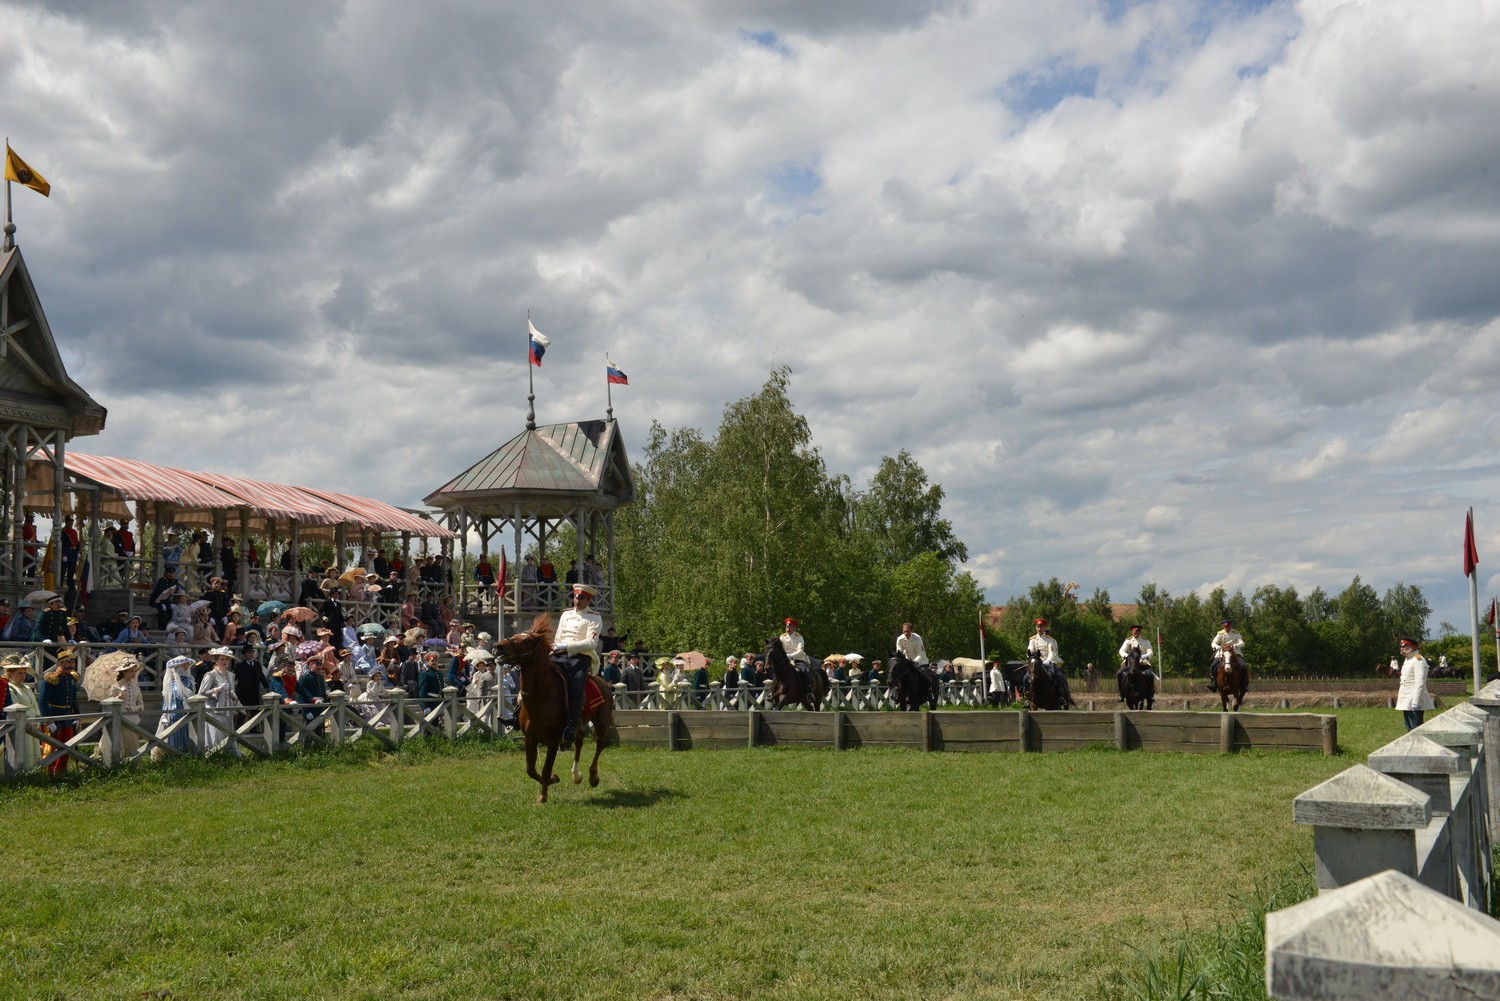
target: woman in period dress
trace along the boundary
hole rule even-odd
[[[229,739],[233,726],[233,715],[228,711],[237,704],[234,691],[233,679],[230,669],[234,659],[234,653],[230,648],[221,646],[207,651],[212,663],[212,669],[204,674],[197,693],[209,699],[206,707],[209,711],[206,738],[208,747],[212,748]],[[239,750],[237,745],[231,743],[225,746],[229,753],[238,756]]]
[[[478,648],[468,651],[467,658],[472,665],[472,671],[466,691],[468,710],[484,719],[484,711],[487,704],[491,704],[497,681],[493,672],[493,656],[487,651]]]
[[[168,746],[179,752],[188,753],[189,749],[187,726],[181,727],[170,735],[166,735],[168,729],[184,715],[188,707],[187,699],[194,693],[191,669],[195,661],[191,656],[179,655],[168,660],[164,668],[161,684],[163,710],[156,733],[159,738],[163,737]],[[167,756],[160,748],[153,748],[152,759],[158,762]]]
[[[40,711],[36,693],[26,682],[29,672],[29,665],[17,655],[9,655],[1,666],[6,682],[6,693],[3,700],[4,706],[21,705],[25,710],[23,724],[35,727],[40,716]],[[34,768],[37,760],[38,742],[33,738],[19,740],[20,758],[20,770],[24,772]]]

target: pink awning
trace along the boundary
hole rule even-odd
[[[64,466],[68,472],[103,485],[126,500],[169,503],[184,508],[216,509],[236,506],[235,498],[210,484],[202,482],[184,471],[134,459],[94,456],[69,451],[64,454]]]
[[[456,533],[436,522],[416,516],[379,500],[312,488],[302,488],[303,490],[347,509],[362,526],[385,531],[404,531],[420,537],[457,538]]]
[[[295,487],[222,474],[191,472],[189,475],[238,499],[238,505],[246,506],[266,516],[280,520],[295,520],[303,524],[336,525],[350,520],[343,510],[320,500]]]

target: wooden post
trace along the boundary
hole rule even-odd
[[[25,759],[23,752],[25,741],[26,708],[19,704],[13,704],[5,708],[3,720],[0,724],[0,750],[3,750],[3,773],[6,777],[20,775]]]
[[[758,746],[759,716],[759,710],[752,707],[747,711],[747,746],[752,748]]]
[[[1017,712],[1018,722],[1018,750],[1023,753],[1030,752],[1031,747],[1029,719],[1030,713],[1028,709],[1022,708]]]
[[[833,741],[834,749],[840,751],[845,750],[845,713],[841,711],[836,711],[833,713],[834,723],[834,730]]]
[[[1113,715],[1115,748],[1121,752],[1128,750],[1127,718],[1124,711],[1116,710]]]
[[[450,741],[456,740],[458,735],[459,712],[458,707],[459,688],[449,685],[442,689],[445,705],[444,735]]]
[[[201,756],[207,756],[209,749],[207,734],[207,697],[195,694],[187,698],[190,719],[189,732],[189,739],[193,752]]]
[[[101,760],[106,768],[114,767],[122,763],[121,756],[121,746],[123,726],[123,701],[118,698],[107,698],[100,701],[101,708],[106,715],[104,736],[99,745]]]
[[[932,724],[931,711],[924,707],[921,711],[921,717],[922,725],[921,729],[922,743],[922,751],[929,752],[934,749],[933,729]]]
[[[262,735],[268,755],[275,755],[281,750],[280,727],[281,698],[273,693],[268,692],[262,695],[261,700],[263,710],[262,727]]]
[[[1322,752],[1325,756],[1334,756],[1337,752],[1337,717],[1329,715],[1321,718],[1320,724]]]
[[[389,690],[388,697],[392,705],[391,716],[392,720],[390,737],[395,746],[399,749],[405,739],[405,727],[404,690],[398,688]]]
[[[1221,753],[1228,753],[1233,750],[1233,713],[1221,713],[1219,721],[1219,749]]]
[[[331,707],[328,718],[330,722],[329,730],[331,743],[335,746],[341,745],[346,740],[346,725],[344,714],[347,704],[348,695],[346,691],[334,690],[329,693],[329,703]]]
[[[669,751],[675,751],[679,750],[678,743],[678,712],[670,709],[667,713],[667,747]]]

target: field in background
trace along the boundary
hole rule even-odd
[[[1374,708],[1338,711],[1342,754],[1173,755],[1091,750],[1039,755],[962,755],[867,749],[842,753],[766,748],[692,754],[617,748],[606,753],[600,789],[559,786],[550,805],[538,808],[519,753],[483,743],[383,757],[353,751],[243,766],[190,762],[59,790],[35,783],[0,789],[0,832],[8,851],[0,886],[0,997],[125,997],[166,989],[176,998],[769,998],[876,997],[1072,998],[1099,996],[1140,961],[1132,949],[1228,918],[1259,879],[1294,875],[1311,862],[1310,833],[1291,824],[1291,798],[1400,733],[1399,713]]]

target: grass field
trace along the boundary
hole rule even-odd
[[[1138,948],[1228,919],[1259,880],[1299,878],[1311,860],[1310,833],[1291,824],[1291,798],[1401,733],[1399,714],[1381,709],[1340,710],[1341,756],[1256,752],[1227,756],[1089,751],[1036,755],[761,749],[683,752],[613,749],[605,755],[601,788],[559,786],[550,805],[538,807],[519,752],[493,743],[410,749],[391,757],[350,750],[253,765],[188,761],[57,789],[38,782],[0,788],[0,998],[131,998],[166,989],[177,1000],[279,998],[1087,998],[1117,994],[1122,973],[1139,967]]]

